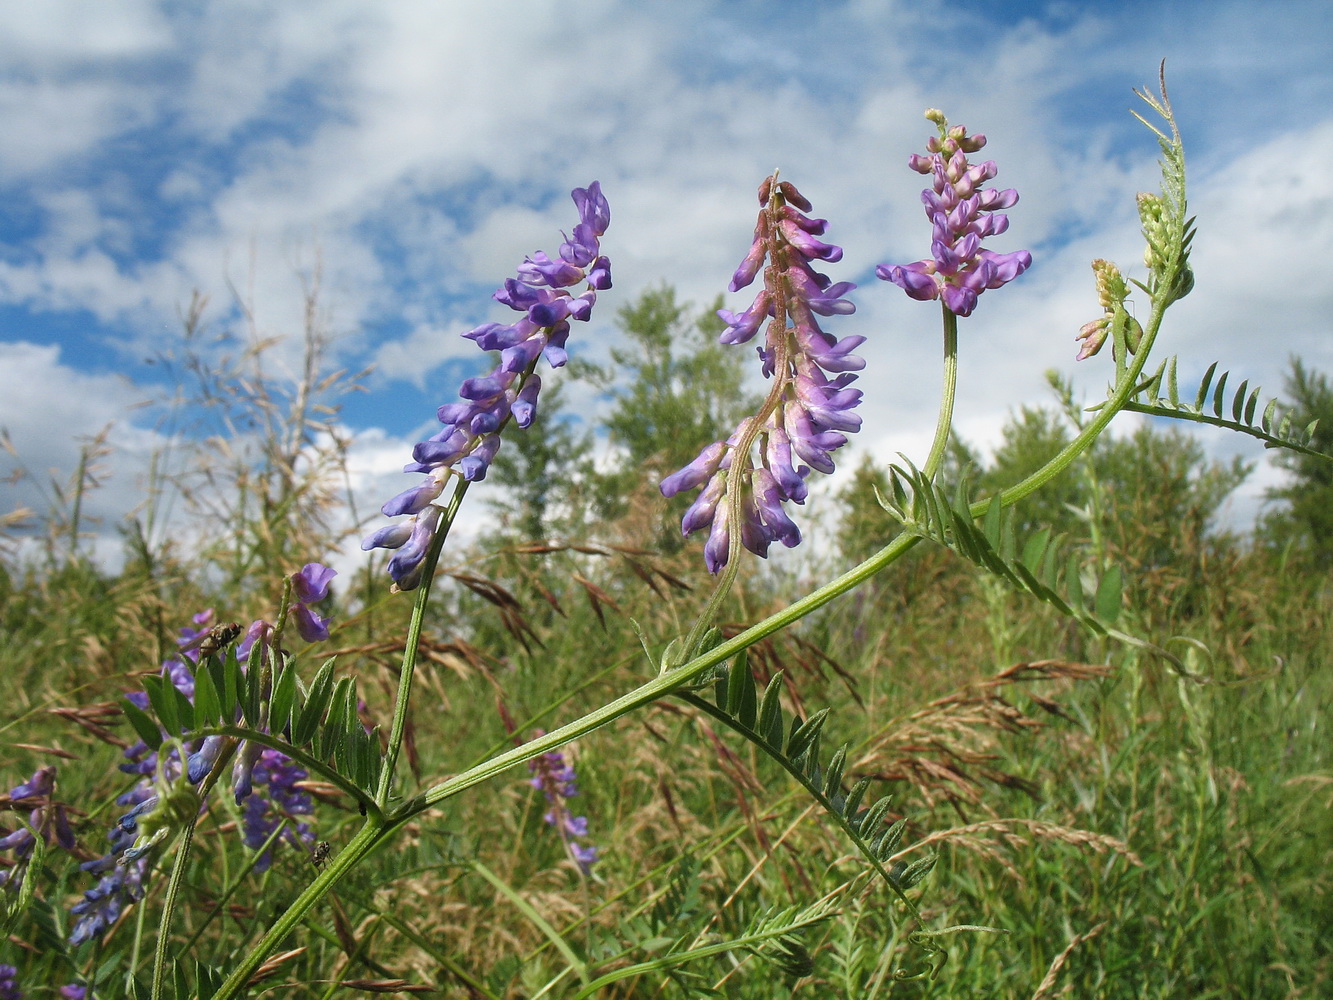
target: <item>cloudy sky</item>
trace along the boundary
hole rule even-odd
[[[141,470],[165,440],[159,411],[137,405],[163,391],[161,356],[181,349],[181,316],[196,290],[208,296],[210,329],[239,329],[237,295],[245,297],[261,334],[297,341],[304,279],[322,262],[322,297],[339,364],[375,370],[341,416],[354,439],[355,481],[369,501],[410,485],[393,474],[481,355],[457,334],[486,319],[509,321],[488,295],[529,252],[554,249],[575,220],[568,190],[599,178],[613,209],[604,245],[616,277],[574,350],[605,353],[616,308],[661,280],[698,303],[720,292],[750,242],[757,182],[776,166],[801,188],[847,254],[829,273],[858,283],[856,316],[829,320],[830,333],[866,335],[862,449],[923,457],[934,420],[939,314],[872,276],[876,263],[913,261],[928,253],[928,230],[907,158],[930,134],[926,106],[989,136],[1000,184],[1022,194],[996,250],[1031,249],[1035,266],[962,323],[960,431],[984,447],[1017,405],[1046,400],[1044,370],[1067,372],[1090,401],[1103,394],[1109,357],[1073,365],[1075,331],[1097,313],[1088,261],[1104,256],[1141,269],[1133,193],[1156,186],[1156,142],[1128,113],[1163,58],[1189,158],[1192,208],[1198,215],[1195,292],[1168,318],[1160,350],[1181,355],[1184,383],[1213,361],[1275,391],[1292,354],[1333,370],[1327,313],[1333,301],[1333,202],[1325,175],[1333,156],[1333,43],[1325,0],[1029,3],[1007,0],[813,2],[472,2],[468,0],[292,0],[280,3],[47,0],[0,7],[0,421],[29,470],[70,472],[81,440],[109,426],[109,478],[94,500],[106,531],[142,496]],[[1212,436],[1210,449],[1263,461],[1262,449]],[[1275,480],[1261,467],[1248,494]],[[5,508],[32,497],[11,486]]]

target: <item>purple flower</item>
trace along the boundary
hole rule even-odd
[[[750,284],[763,268],[765,283],[748,309],[740,313],[718,310],[727,326],[719,340],[727,344],[747,343],[766,325],[765,343],[759,350],[764,375],[775,382],[759,414],[745,418],[728,439],[708,445],[694,461],[658,484],[665,497],[702,486],[701,493],[682,518],[683,535],[709,528],[703,555],[710,572],[717,573],[729,561],[733,527],[743,547],[765,558],[773,541],[792,548],[801,541],[800,530],[784,510],[785,502],[803,503],[809,491],[805,481],[811,470],[828,473],[835,468],[830,454],[847,442],[845,434],[858,430],[862,420],[853,412],[863,394],[850,386],[865,361],[851,352],[865,340],[861,337],[835,338],[820,328],[816,317],[854,313],[854,303],[843,297],[856,286],[846,282],[835,283],[812,267],[813,261],[838,261],[842,249],[815,238],[825,232],[827,221],[806,216],[812,206],[789,181],[777,182],[776,175],[766,179],[759,189],[760,211],[751,248],[730,281],[733,292]]]
[[[197,785],[212,769],[225,746],[228,737],[220,736],[209,736],[204,739],[197,750],[188,756],[186,764],[188,781]]]
[[[72,983],[61,987],[59,991],[59,996],[64,1000],[86,1000],[87,992],[87,987],[77,984]]]
[[[304,604],[318,603],[327,597],[331,580],[338,572],[333,569],[314,562],[305,565],[302,570],[292,576],[293,589],[298,601]]]
[[[121,864],[112,863],[108,871],[92,889],[85,891],[83,901],[71,907],[71,913],[76,919],[69,938],[70,943],[76,946],[100,936],[116,922],[126,906],[141,899],[144,893],[143,882],[149,866],[149,858],[143,857]]]
[[[76,840],[68,818],[66,806],[53,800],[57,767],[50,765],[37,770],[29,780],[13,788],[9,794],[9,804],[15,811],[28,810],[27,822],[20,821],[14,830],[7,832],[0,828],[0,851],[12,852],[16,862],[12,867],[0,870],[0,888],[15,891],[22,885],[36,840],[40,838],[46,844],[56,843],[69,852],[76,848]]]
[[[329,618],[319,616],[307,606],[323,600],[328,596],[330,583],[337,571],[318,563],[307,563],[300,572],[291,575],[292,592],[296,599],[293,603],[290,610],[299,634],[307,643],[329,639]]]
[[[117,799],[122,804],[133,804],[134,808],[114,824],[107,836],[111,847],[103,857],[79,865],[82,870],[103,876],[93,888],[85,891],[83,900],[71,908],[71,914],[75,919],[69,938],[71,944],[76,946],[101,935],[118,920],[125,907],[142,898],[144,893],[144,881],[151,861],[147,856],[127,857],[137,837],[138,817],[156,805],[157,797],[152,795],[148,781],[143,781],[133,789]]]
[[[610,209],[597,181],[571,192],[580,218],[554,258],[539,250],[518,267],[516,278],[507,279],[492,297],[523,316],[512,324],[486,323],[462,335],[483,350],[500,352],[500,365],[490,374],[465,380],[459,390],[460,402],[441,405],[437,414],[442,430],[416,445],[405,472],[426,474],[427,478],[382,505],[385,516],[411,515],[411,521],[380,528],[363,540],[362,549],[385,548],[396,550],[387,567],[396,590],[407,591],[419,586],[425,558],[439,526],[441,509],[434,505],[453,474],[469,482],[483,480],[500,445],[500,433],[511,416],[520,427],[527,427],[534,417],[541,381],[532,369],[541,356],[555,368],[565,364],[570,322],[588,320],[598,291],[611,287],[610,263],[600,252],[600,240],[610,223]],[[568,290],[582,282],[587,287],[576,296]]]
[[[6,964],[0,964],[0,1000],[22,1000],[24,994],[19,988],[16,967]]]
[[[297,787],[298,783],[308,778],[308,773],[280,752],[272,749],[263,749],[253,766],[253,781],[267,789],[267,795],[255,794],[246,799],[244,807],[243,834],[245,844],[255,851],[262,847],[282,820],[313,813],[313,801],[307,792]],[[308,824],[296,821],[285,828],[281,838],[294,845],[313,842],[313,835]],[[255,871],[265,871],[271,862],[271,853],[266,850],[256,863]]]
[[[330,618],[320,617],[302,603],[293,604],[292,613],[299,633],[304,641],[309,643],[328,639]]]
[[[875,270],[879,278],[895,283],[912,298],[923,301],[940,298],[948,309],[961,317],[970,315],[983,291],[1000,287],[1024,272],[1033,262],[1029,251],[998,253],[981,248],[983,238],[1003,233],[1008,227],[1008,217],[996,210],[1009,208],[1019,200],[1016,190],[983,189],[982,185],[998,174],[994,160],[972,165],[967,158],[987,144],[985,135],[967,136],[964,126],[949,127],[942,113],[933,109],[926,115],[940,130],[927,141],[928,155],[911,154],[908,165],[919,173],[932,175],[932,186],[922,192],[922,199],[933,228],[931,250],[933,258],[905,265],[881,265]]]
[[[590,873],[592,867],[599,858],[599,852],[597,847],[590,845],[583,845],[576,843],[570,843],[570,850],[577,864],[585,875]]]
[[[528,764],[532,777],[529,784],[543,793],[548,808],[543,817],[544,821],[557,830],[567,850],[585,876],[598,858],[598,850],[593,846],[581,844],[577,838],[587,838],[587,819],[583,816],[574,816],[568,805],[568,800],[578,795],[575,771],[560,751],[551,751],[530,760]]]
[[[151,851],[179,819],[202,806],[194,788],[211,771],[229,742],[229,737],[211,736],[190,741],[160,757],[141,743],[127,750],[121,769],[143,778],[115,801],[128,809],[110,829],[108,853],[79,867],[102,878],[71,911],[75,919],[69,940],[74,946],[104,934],[120,917],[126,907],[144,897],[144,879],[151,868]],[[244,841],[253,848],[262,844],[283,818],[312,814],[313,802],[309,794],[297,785],[309,775],[280,752],[243,740],[235,753],[233,780],[237,802],[245,802]],[[300,600],[316,601],[325,598],[334,572],[313,562],[293,577],[293,591]],[[193,701],[194,675],[187,660],[172,658],[163,663],[163,674]],[[268,655],[273,626],[262,620],[252,624],[238,652],[244,661],[250,648],[259,642],[262,655]],[[32,780],[14,791],[16,800],[40,792],[48,796],[54,768],[51,775],[35,774]],[[296,843],[313,839],[309,825],[298,823],[284,831],[283,839]],[[141,691],[126,696],[144,709],[149,703]],[[194,618],[195,624],[207,628],[212,612]],[[188,643],[202,631],[184,629],[182,641]],[[52,826],[57,842],[64,843],[58,822]],[[324,622],[299,603],[294,604],[317,621]],[[260,860],[259,870],[268,866],[267,856]]]
[[[261,619],[253,621],[236,647],[237,660],[243,665],[249,662],[251,651],[257,643],[262,649],[267,645],[269,637],[273,630],[273,624]]]

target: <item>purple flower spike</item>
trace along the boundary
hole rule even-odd
[[[46,844],[58,844],[67,851],[74,851],[76,846],[75,835],[68,819],[66,805],[53,800],[57,770],[53,764],[36,771],[29,780],[12,788],[9,794],[9,805],[16,813],[28,809],[27,820],[18,819],[14,829],[8,832],[0,826],[0,851],[12,853],[13,861],[0,866],[0,891],[18,892],[26,877],[30,858],[39,837]]]
[[[253,768],[253,782],[266,788],[266,795],[254,794],[247,798],[244,805],[243,838],[247,846],[256,850],[262,847],[284,817],[291,819],[313,813],[313,801],[310,794],[296,785],[308,778],[308,773],[279,751],[266,748],[258,755]],[[279,839],[296,846],[309,845],[314,839],[309,824],[296,821],[287,825]],[[256,863],[256,871],[265,872],[271,863],[271,854],[267,850]]]
[[[532,775],[529,784],[542,792],[548,807],[543,817],[546,823],[556,829],[569,853],[585,876],[589,874],[592,866],[598,859],[597,848],[582,844],[575,838],[586,838],[588,823],[586,816],[574,816],[568,805],[568,800],[578,795],[575,771],[560,751],[551,751],[530,760],[528,766]]]
[[[536,250],[517,269],[517,278],[508,278],[492,297],[522,315],[514,324],[485,323],[462,335],[486,351],[501,351],[500,365],[490,374],[465,380],[458,392],[462,401],[441,406],[437,414],[443,428],[430,438],[417,444],[405,472],[425,473],[427,478],[384,504],[385,516],[411,515],[411,521],[378,529],[362,542],[362,549],[385,548],[397,550],[387,566],[396,591],[415,590],[424,574],[423,562],[435,538],[442,509],[435,504],[453,475],[472,482],[484,479],[501,443],[500,436],[511,417],[520,428],[526,428],[535,416],[541,381],[533,369],[540,357],[557,369],[568,361],[565,346],[571,323],[589,320],[598,291],[611,287],[610,261],[600,253],[600,240],[610,223],[610,208],[597,181],[571,192],[580,219],[554,256]],[[569,290],[580,283],[587,286],[576,295]]]
[[[717,574],[730,560],[733,536],[749,551],[765,558],[773,541],[792,548],[800,542],[802,533],[784,509],[785,502],[803,503],[809,493],[805,480],[812,469],[828,474],[834,467],[829,453],[848,441],[843,433],[858,430],[861,419],[852,412],[862,398],[859,390],[846,388],[866,362],[852,352],[865,338],[850,337],[840,340],[821,329],[815,316],[847,315],[856,309],[845,296],[856,287],[848,282],[835,283],[814,269],[814,261],[839,261],[843,250],[814,238],[826,232],[826,220],[809,218],[810,202],[790,183],[767,178],[759,190],[760,211],[751,248],[731,280],[733,292],[748,285],[763,271],[765,284],[746,311],[719,310],[718,315],[727,325],[719,340],[726,345],[749,342],[765,327],[764,346],[759,349],[764,375],[775,380],[761,413],[745,418],[728,439],[708,445],[694,461],[658,484],[664,497],[702,486],[702,491],[681,520],[683,535],[709,528],[703,556],[710,572]],[[794,465],[793,454],[806,464]]]
[[[942,113],[933,109],[925,116],[936,124],[940,134],[927,140],[928,155],[911,154],[909,168],[932,177],[932,186],[921,193],[926,215],[932,224],[932,258],[905,265],[879,265],[876,275],[901,287],[911,298],[921,301],[939,299],[954,314],[967,317],[975,309],[981,292],[1001,287],[1027,270],[1033,260],[1029,251],[997,253],[981,248],[981,239],[1007,231],[1008,217],[995,212],[1012,206],[1019,200],[1016,190],[981,189],[981,185],[997,176],[997,168],[993,160],[971,165],[966,154],[975,153],[987,144],[985,135],[967,136],[964,126],[949,127]]]

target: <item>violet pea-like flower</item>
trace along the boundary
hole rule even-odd
[[[1033,261],[1027,250],[999,253],[981,247],[983,239],[1006,232],[1010,220],[998,210],[1010,208],[1019,200],[1016,190],[981,188],[999,172],[993,160],[973,165],[967,158],[987,144],[985,135],[967,136],[964,126],[949,127],[942,113],[932,109],[926,116],[938,126],[939,134],[927,142],[928,155],[911,154],[909,168],[931,176],[932,186],[921,193],[926,215],[932,225],[931,258],[903,265],[879,265],[876,275],[901,287],[910,298],[921,301],[939,299],[954,315],[969,316],[975,309],[982,292],[999,288],[1025,272]]]
[[[291,575],[292,592],[296,599],[291,606],[290,613],[300,635],[307,642],[321,641],[329,638],[329,618],[318,615],[307,605],[321,601],[328,596],[330,582],[337,571],[318,563],[307,563],[299,573]]]
[[[317,603],[327,597],[330,581],[337,575],[337,571],[321,564],[312,562],[307,564],[292,577],[294,592],[299,601],[306,604]]]

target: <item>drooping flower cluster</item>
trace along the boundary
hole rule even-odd
[[[860,429],[861,418],[852,412],[861,399],[861,391],[849,387],[866,363],[852,352],[865,337],[834,338],[819,327],[816,316],[851,314],[855,307],[844,296],[856,286],[846,282],[835,283],[814,269],[814,261],[837,262],[843,254],[839,247],[819,241],[828,223],[806,216],[813,206],[792,184],[769,177],[759,188],[760,211],[751,248],[730,282],[732,292],[748,286],[763,269],[765,285],[745,312],[718,311],[727,326],[719,341],[728,344],[748,343],[766,322],[765,346],[758,348],[764,375],[775,380],[759,414],[745,418],[728,439],[708,445],[692,463],[662,480],[659,489],[666,498],[703,485],[703,491],[683,516],[682,534],[711,528],[704,555],[709,571],[716,574],[729,560],[732,530],[739,530],[741,545],[764,558],[774,540],[793,548],[802,536],[782,506],[787,500],[802,504],[809,492],[805,480],[812,469],[827,474],[835,470],[831,453],[847,442],[846,434]],[[739,460],[739,481],[731,479],[730,470]],[[740,487],[733,503],[728,492],[736,481]],[[750,452],[756,446],[760,460],[756,466]],[[733,510],[740,522],[733,526]]]
[[[557,369],[567,362],[565,347],[572,320],[587,321],[596,300],[596,291],[611,288],[610,263],[600,252],[600,239],[610,223],[610,209],[597,181],[570,193],[579,211],[579,222],[560,247],[557,260],[536,251],[492,297],[524,316],[514,324],[486,323],[462,335],[484,350],[501,352],[500,364],[489,374],[465,380],[458,391],[461,401],[440,406],[437,414],[443,429],[414,447],[413,460],[403,471],[426,474],[424,481],[386,502],[381,509],[386,516],[412,515],[408,520],[380,528],[362,542],[363,550],[379,547],[397,550],[387,566],[397,590],[412,590],[420,583],[423,561],[438,527],[442,511],[436,504],[452,474],[471,482],[483,479],[499,447],[501,430],[511,416],[520,428],[527,428],[534,418],[541,381],[533,369],[540,356]],[[585,281],[587,287],[576,296],[568,290]]]
[[[543,793],[548,808],[543,817],[546,822],[556,829],[570,854],[586,876],[599,857],[596,846],[580,843],[579,838],[587,837],[587,819],[583,816],[575,816],[569,807],[568,800],[578,795],[575,771],[560,751],[550,751],[529,761],[528,766],[532,776],[529,784]]]
[[[75,919],[69,941],[75,946],[101,935],[118,919],[126,906],[142,898],[153,849],[206,805],[195,791],[227,747],[229,737],[213,736],[193,741],[186,736],[182,743],[171,739],[156,753],[140,740],[126,750],[122,771],[142,776],[139,782],[115,800],[129,809],[108,832],[109,850],[102,856],[79,867],[102,877],[70,911]],[[261,848],[283,817],[291,820],[282,838],[294,844],[314,842],[309,826],[294,818],[314,812],[311,796],[296,785],[308,775],[279,752],[245,742],[237,750],[233,781],[238,803],[245,803],[243,840],[253,849]],[[212,610],[193,616],[193,627],[181,628],[179,653],[163,662],[161,674],[192,703],[195,691],[195,673],[201,659],[217,650],[209,642],[220,635],[236,638],[240,626],[212,626]],[[291,577],[294,600],[290,610],[303,637],[326,638],[328,621],[305,607],[324,599],[335,571],[313,562]],[[259,620],[251,625],[237,651],[244,663],[252,645],[270,640],[274,626]],[[126,697],[142,710],[150,706],[144,692],[130,692]],[[319,627],[302,629],[299,608]],[[269,864],[267,851],[255,867],[262,872]],[[255,791],[255,785],[267,787],[267,796]],[[270,652],[266,647],[255,652],[259,657]]]
[[[126,906],[142,898],[150,859],[144,855],[128,861],[123,858],[137,840],[137,814],[132,810],[114,824],[108,835],[110,846],[106,854],[96,860],[82,864],[81,869],[102,877],[93,888],[85,891],[83,900],[71,907],[71,915],[75,918],[69,937],[70,944],[76,946],[98,937],[118,919]],[[143,781],[130,792],[116,799],[120,805],[135,803],[135,810],[152,795],[150,782]]]
[[[996,176],[998,170],[993,160],[971,165],[967,156],[986,146],[985,135],[967,136],[963,125],[950,128],[942,112],[932,109],[925,114],[940,130],[927,141],[927,155],[911,154],[908,164],[915,172],[932,176],[932,186],[922,191],[922,199],[933,228],[931,250],[932,258],[905,265],[879,265],[876,275],[903,288],[911,298],[924,301],[942,298],[944,305],[960,317],[972,314],[983,291],[1000,287],[1026,271],[1033,261],[1029,251],[997,253],[981,248],[982,239],[1007,231],[1008,217],[997,212],[1015,205],[1019,197],[1015,189],[983,189],[982,185]]]
[[[141,780],[115,800],[130,809],[115,822],[107,836],[110,845],[104,856],[82,864],[80,869],[101,877],[94,887],[84,892],[84,898],[70,909],[74,920],[69,939],[76,946],[99,936],[118,920],[125,908],[143,897],[150,864],[140,818],[167,811],[163,806],[162,791],[170,791],[178,783],[182,769],[179,752],[173,749],[160,756],[140,740],[126,749],[120,771],[141,776]],[[194,676],[192,668],[211,633],[212,610],[193,615],[193,627],[182,627],[178,640],[180,651],[162,663],[161,675],[192,701],[194,694]],[[126,698],[142,710],[150,707],[147,695],[141,691],[128,693]]]

